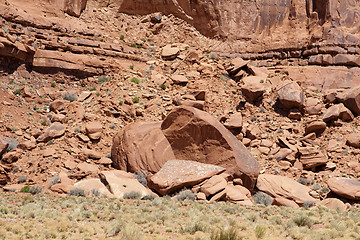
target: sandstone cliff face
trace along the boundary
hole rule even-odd
[[[360,2],[353,0],[346,0],[342,1],[334,0],[308,0],[304,1],[296,0],[253,0],[249,1],[227,0],[222,1],[214,0],[200,0],[196,1],[180,0],[138,0],[130,1],[118,0],[113,2],[119,5],[119,12],[130,14],[147,14],[155,12],[161,12],[165,14],[172,14],[182,19],[196,27],[201,33],[207,36],[225,38],[231,40],[251,40],[266,46],[270,39],[273,46],[292,47],[322,40],[326,40],[331,44],[357,44],[359,41],[357,34],[360,22],[357,13],[360,8]]]

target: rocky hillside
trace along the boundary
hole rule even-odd
[[[359,123],[360,106],[359,55],[355,27],[347,24],[358,5],[345,12],[343,3],[330,4],[314,1],[305,6],[296,1],[274,2],[229,2],[197,1],[191,5],[186,1],[110,1],[35,1],[30,4],[15,0],[0,2],[0,158],[0,183],[6,191],[21,190],[29,184],[34,191],[40,187],[47,191],[66,193],[83,190],[90,194],[95,189],[104,195],[121,198],[128,192],[138,192],[144,197],[154,194],[171,195],[187,187],[201,200],[216,201],[223,200],[250,206],[256,202],[297,207],[318,204],[344,209],[359,202],[360,196],[360,144]],[[241,14],[234,16],[237,8]]]

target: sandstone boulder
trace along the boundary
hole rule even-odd
[[[346,93],[344,100],[344,102],[345,106],[351,110],[355,115],[360,115],[360,86],[353,89]]]
[[[353,133],[355,134],[351,134],[347,136],[347,139],[346,144],[353,147],[360,148],[360,134],[358,133]]]
[[[323,121],[312,121],[308,123],[307,122],[305,129],[305,135],[306,135],[313,132],[317,134],[320,134],[325,131],[326,127],[326,123]]]
[[[305,99],[303,90],[302,89],[296,82],[290,82],[285,85],[279,89],[278,93],[279,97],[279,100],[283,107],[287,109],[296,108],[304,108]]]
[[[332,120],[336,120],[339,118],[344,121],[351,121],[354,117],[354,116],[351,111],[347,108],[341,103],[340,104],[334,105],[327,109],[323,116],[323,120],[324,122],[328,122]]]
[[[216,175],[212,177],[204,182],[201,186],[200,191],[204,193],[205,193],[206,196],[212,195],[224,189],[227,185],[227,181],[222,177],[218,175]]]
[[[327,182],[328,185],[331,190],[335,193],[345,198],[350,199],[356,200],[360,200],[360,181],[353,179],[341,177],[333,177],[335,178],[330,178]]]
[[[4,154],[2,158],[2,161],[7,163],[11,163],[15,162],[19,159],[23,152],[23,150],[16,148],[17,149],[12,149],[12,150]]]
[[[176,84],[187,84],[189,81],[186,76],[182,75],[175,74],[170,77],[172,81]]]
[[[172,60],[176,58],[180,51],[181,50],[177,47],[172,47],[172,45],[167,45],[162,48],[162,50],[161,55],[164,60]]]
[[[252,102],[257,100],[262,96],[265,91],[265,86],[264,88],[263,81],[264,83],[266,79],[256,76],[248,76],[250,77],[243,78],[244,85],[241,88],[242,93],[246,100]]]
[[[239,112],[236,113],[230,116],[228,120],[224,123],[224,126],[229,129],[241,129],[242,127],[243,121],[242,114]]]
[[[340,200],[336,198],[328,198],[319,202],[319,204],[324,206],[330,209],[335,210],[340,210],[345,211],[347,208],[345,204]]]
[[[311,147],[304,147],[299,149],[300,154],[301,154],[300,158],[300,162],[302,163],[304,169],[306,169],[322,165],[325,165],[328,161],[328,159],[326,155],[321,150]]]
[[[160,122],[139,122],[128,125],[119,131],[113,138],[113,145],[111,150],[111,154],[114,167],[128,172],[147,171],[154,173],[158,172],[160,169],[168,160],[175,159],[175,156],[168,141],[164,135],[160,128],[161,124]]]
[[[47,142],[53,139],[61,136],[64,135],[66,129],[65,125],[62,124],[58,122],[54,122],[37,138],[37,142]]]
[[[253,203],[251,200],[251,195],[250,191],[246,188],[239,185],[228,184],[225,189],[226,193],[225,200],[242,205],[250,206],[254,204]]]
[[[166,195],[175,192],[184,188],[193,186],[221,172],[226,171],[223,167],[191,161],[183,160],[168,160],[163,166],[157,173],[150,178],[148,183],[149,187],[157,192],[162,195]]]
[[[78,182],[74,184],[74,187],[77,188],[82,189],[86,191],[91,194],[92,193],[96,192],[96,191],[103,195],[107,196],[108,197],[113,197],[113,193],[112,195],[110,192],[100,180],[99,178],[92,178],[90,179],[86,179]]]
[[[91,123],[87,123],[85,127],[86,128],[86,132],[90,139],[95,140],[97,140],[101,138],[102,134],[102,127],[101,123],[97,122],[89,122]]]
[[[99,174],[101,182],[105,185],[108,190],[117,198],[123,198],[124,194],[132,192],[136,192],[140,193],[142,197],[153,193],[148,189],[143,186],[138,180],[133,177],[131,173],[129,173],[119,170],[113,170],[111,171],[104,171]]]
[[[299,183],[292,179],[282,176],[266,174],[261,174],[258,178],[257,184],[257,188],[262,191],[268,194],[275,199],[279,199],[278,203],[279,202],[289,202],[283,205],[287,205],[291,204],[291,206],[300,205],[300,206],[309,201],[316,202],[316,200],[308,194],[311,190],[310,188]]]
[[[72,16],[79,17],[82,11],[86,8],[87,0],[65,0],[64,8],[64,12]]]
[[[161,126],[162,131],[169,142],[177,159],[187,159],[210,164],[222,166],[231,174],[236,178],[242,178],[244,186],[252,190],[255,185],[256,179],[259,173],[259,165],[257,161],[237,138],[210,114],[200,110],[190,107],[180,107],[173,109],[164,120]]]

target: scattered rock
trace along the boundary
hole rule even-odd
[[[311,147],[303,147],[305,148],[300,148],[299,151],[301,155],[300,157],[300,161],[302,164],[304,169],[312,168],[317,166],[324,165],[328,162],[327,156],[324,153],[318,149]]]
[[[149,187],[157,192],[162,195],[166,195],[175,192],[184,188],[193,186],[201,182],[206,179],[210,178],[215,175],[226,170],[223,167],[207,164],[192,161],[182,160],[168,160],[163,166],[156,174],[151,177],[149,183]]]
[[[348,178],[340,177],[333,177],[328,180],[327,183],[330,189],[337,194],[345,198],[350,199],[356,200],[360,200],[360,182],[357,180]]]
[[[354,133],[356,134],[351,134],[346,137],[347,141],[346,139],[346,144],[353,147],[360,148],[360,134],[358,133]]]
[[[223,190],[227,185],[227,184],[226,180],[222,177],[218,175],[216,175],[205,181],[204,182],[201,186],[200,191],[204,193],[205,193],[206,196],[212,195]]]
[[[347,208],[345,204],[340,200],[336,198],[328,198],[319,202],[319,204],[324,206],[330,209],[335,210],[340,210],[345,211]]]
[[[255,76],[248,76],[250,77],[243,78],[244,85],[241,88],[242,93],[246,99],[247,101],[252,102],[258,99],[262,96],[265,91],[265,88],[263,84],[265,82],[264,78]]]
[[[327,109],[327,110],[323,116],[323,120],[324,122],[328,122],[333,120],[337,120],[339,118],[344,121],[349,121],[353,120],[354,116],[351,111],[347,108],[341,103],[340,104],[334,105]]]
[[[225,127],[231,130],[234,129],[241,130],[243,122],[242,115],[240,112],[237,112],[229,117],[229,118],[224,124]]]
[[[283,107],[288,109],[295,108],[303,109],[305,107],[304,104],[305,100],[304,93],[301,87],[295,82],[290,82],[288,83],[279,89],[278,93],[279,97],[279,100]]]
[[[344,98],[344,102],[345,106],[351,110],[355,115],[360,115],[360,86],[359,86],[347,92]]]
[[[305,135],[306,135],[313,132],[317,134],[320,134],[325,131],[326,127],[326,123],[323,121],[313,121],[309,123],[308,122],[305,128]]]
[[[135,192],[139,192],[142,197],[153,193],[148,189],[143,186],[140,182],[133,177],[131,173],[129,173],[119,170],[113,170],[111,171],[103,171],[99,174],[101,182],[105,185],[108,190],[117,198],[123,198],[125,193]]]
[[[63,135],[64,135],[66,129],[65,125],[62,124],[58,122],[54,122],[37,138],[37,142],[47,142],[55,138],[60,137]]]
[[[86,132],[89,138],[93,140],[97,140],[101,138],[102,134],[102,127],[101,123],[97,122],[91,122],[87,124],[86,123],[85,129],[86,127]]]
[[[299,205],[302,206],[306,202],[316,202],[316,200],[308,194],[311,190],[311,189],[299,183],[292,179],[282,176],[266,174],[260,174],[258,178],[257,184],[257,188],[262,191],[268,194],[276,199],[278,199],[278,203],[285,206],[295,206]]]
[[[183,75],[173,75],[170,77],[173,82],[173,83],[178,84],[187,84],[189,81],[187,77]]]
[[[162,48],[162,52],[161,55],[164,60],[172,60],[176,58],[180,52],[180,49],[177,47],[172,47],[172,45],[167,45]]]
[[[86,179],[78,182],[74,184],[74,187],[79,189],[83,189],[84,190],[89,194],[95,195],[99,193],[99,194],[104,195],[108,197],[115,197],[110,192],[100,180],[99,178],[93,178],[89,179]]]
[[[2,139],[0,137],[0,160],[2,156],[6,151],[7,149],[9,144]]]

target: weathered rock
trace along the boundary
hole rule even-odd
[[[210,164],[222,166],[226,168],[228,173],[232,174],[236,178],[238,177],[243,179],[244,186],[252,190],[255,184],[256,179],[259,173],[259,165],[256,160],[236,137],[211,115],[207,113],[191,107],[179,107],[172,110],[162,123],[161,128],[165,136],[168,140],[174,152],[176,158],[181,159],[189,159]]]
[[[351,146],[353,147],[360,148],[360,134],[358,133],[354,133],[356,134],[351,134],[346,137],[347,138],[346,143],[346,144]]]
[[[96,165],[87,163],[86,162],[82,162],[78,164],[77,167],[78,170],[83,173],[88,174],[98,173],[99,169]]]
[[[65,125],[62,124],[58,122],[54,122],[37,138],[37,142],[46,142],[58,137],[64,135],[66,129]]]
[[[79,17],[82,11],[86,8],[87,0],[65,0],[64,8],[64,12],[72,16]]]
[[[281,148],[274,156],[275,159],[279,161],[284,159],[293,152],[291,149],[287,148]]]
[[[319,204],[324,206],[330,209],[335,210],[340,210],[345,211],[347,208],[345,204],[340,200],[336,198],[328,198],[319,202]]]
[[[68,177],[67,173],[65,172],[60,172],[59,174],[60,182],[55,184],[50,187],[50,191],[51,190],[55,192],[62,193],[69,193],[74,187],[74,181]]]
[[[308,122],[305,128],[305,135],[310,134],[308,133],[316,132],[314,133],[319,134],[323,132],[326,128],[326,123],[322,121],[313,121],[309,123]]]
[[[161,124],[160,122],[139,122],[137,123],[129,124],[115,135],[113,139],[113,144],[111,154],[114,167],[128,172],[147,171],[154,173],[158,172],[160,169],[168,160],[175,159],[175,156],[168,141],[164,135],[160,128]]]
[[[360,86],[353,89],[346,93],[344,100],[344,102],[345,106],[351,110],[355,115],[360,115]]]
[[[240,112],[238,112],[230,116],[228,120],[224,123],[224,126],[229,129],[241,129],[242,127],[243,122],[242,115]]]
[[[85,149],[82,150],[83,154],[89,158],[95,159],[99,159],[103,156],[102,155],[100,152],[93,150],[85,148]]]
[[[200,110],[203,110],[204,108],[204,106],[205,102],[203,101],[198,101],[188,100],[184,100],[186,101],[181,101],[180,105],[183,106],[188,106],[196,108]]]
[[[9,144],[2,139],[0,137],[0,160],[2,156],[6,151],[7,149]]]
[[[14,149],[4,154],[2,158],[2,161],[7,163],[11,163],[15,162],[19,159],[23,152],[23,150],[17,148],[15,149]]]
[[[257,188],[275,198],[282,198],[287,199],[284,201],[290,201],[298,205],[301,205],[309,201],[316,202],[316,200],[308,194],[311,190],[311,189],[299,183],[292,179],[282,176],[266,174],[260,174],[258,178],[257,184]]]
[[[162,52],[161,55],[163,59],[167,60],[171,60],[175,59],[178,55],[180,51],[181,50],[177,47],[172,47],[172,45],[167,45],[162,48]]]
[[[285,85],[278,91],[279,99],[283,107],[288,109],[295,108],[304,108],[304,101],[305,103],[304,97],[304,93],[301,87],[295,82],[290,82]]]
[[[256,76],[250,76],[243,79],[244,84],[241,88],[242,93],[246,99],[248,101],[252,102],[258,99],[262,96],[265,91],[265,88],[263,84],[264,83],[266,79]]]
[[[149,189],[145,188],[140,182],[133,177],[131,173],[129,173],[119,170],[113,170],[111,171],[104,171],[99,174],[101,181],[112,194],[117,198],[123,198],[124,194],[131,192],[136,192],[140,193],[142,197],[148,195],[152,193]]]
[[[10,177],[8,173],[8,171],[5,166],[0,165],[0,185],[6,185],[9,181],[10,183]]]
[[[166,195],[177,191],[183,188],[193,186],[201,182],[206,179],[210,178],[215,175],[226,170],[223,167],[207,164],[192,161],[182,160],[168,160],[163,166],[156,174],[151,177],[148,183],[149,187],[157,192],[162,195]]]
[[[205,181],[204,182],[201,186],[200,191],[204,193],[205,193],[206,196],[212,195],[223,190],[227,185],[227,184],[226,180],[222,177],[218,175],[216,175]]]
[[[60,111],[65,109],[70,102],[66,100],[62,100],[58,99],[59,100],[56,100],[50,103],[50,110],[56,113],[60,112]]]
[[[97,140],[101,138],[102,134],[102,127],[101,123],[97,122],[89,122],[91,123],[87,123],[85,127],[86,128],[86,132],[89,138],[93,140]]]
[[[225,189],[226,193],[225,199],[228,201],[239,204],[244,205],[250,206],[254,204],[253,203],[251,200],[251,195],[250,191],[246,188],[239,185],[234,186],[233,184],[228,184]]]
[[[170,77],[172,81],[176,84],[187,84],[189,81],[187,77],[183,75],[180,75],[176,74],[178,75],[171,75],[171,77]]]
[[[108,197],[115,197],[110,192],[100,180],[99,178],[93,178],[89,179],[86,179],[78,182],[74,184],[74,187],[77,188],[82,189],[86,191],[91,194],[93,194],[97,192]]]
[[[299,151],[301,155],[300,157],[300,161],[303,165],[303,168],[306,169],[322,165],[326,164],[328,161],[327,157],[322,151],[315,148],[309,147],[303,147],[305,148],[300,148]]]
[[[341,103],[340,104],[334,105],[327,109],[327,110],[323,116],[323,120],[324,122],[328,122],[333,120],[337,120],[339,118],[343,120],[344,121],[349,121],[353,120],[354,116],[351,111],[347,108]]]
[[[341,177],[333,177],[328,180],[327,183],[330,189],[337,194],[345,198],[350,199],[356,200],[360,200],[360,181],[353,179]]]

